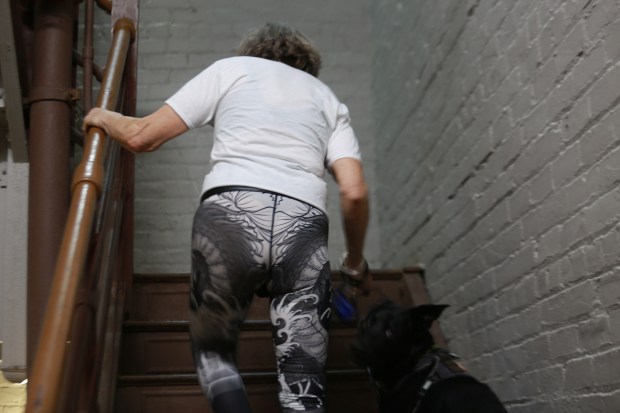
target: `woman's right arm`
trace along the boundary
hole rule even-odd
[[[154,151],[170,140],[187,131],[188,127],[185,123],[170,106],[165,105],[150,115],[140,118],[125,116],[119,113],[99,108],[93,108],[84,119],[83,127],[85,134],[90,127],[98,127],[104,130],[110,138],[115,140],[128,150],[137,153]]]

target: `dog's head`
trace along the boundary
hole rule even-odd
[[[423,305],[407,309],[402,309],[391,301],[387,301],[372,309],[359,325],[357,338],[352,347],[352,355],[354,362],[369,369],[373,377],[378,380],[393,376],[397,372],[415,362],[412,358],[421,356],[433,346],[434,340],[429,330],[432,324],[441,314],[448,305]]]

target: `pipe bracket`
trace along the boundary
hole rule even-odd
[[[81,92],[79,89],[69,88],[47,87],[39,87],[32,89],[30,94],[29,101],[30,104],[41,101],[63,101],[68,103],[72,103],[79,100],[81,97]]]

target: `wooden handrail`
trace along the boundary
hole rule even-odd
[[[97,2],[98,6],[104,10],[109,13],[111,13],[113,4],[112,0],[97,0]]]
[[[85,271],[97,205],[97,200],[101,194],[104,179],[105,135],[100,128],[91,128],[88,132],[82,160],[76,169],[73,176],[71,205],[54,274],[54,278],[35,358],[31,371],[26,409],[26,413],[55,413],[60,411],[58,408],[61,380],[68,351],[68,342],[80,285]],[[114,25],[112,42],[96,106],[108,109],[116,109],[122,82],[125,64],[132,38],[135,34],[135,26],[130,19],[120,19]]]

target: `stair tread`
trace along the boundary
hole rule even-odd
[[[161,374],[127,374],[118,376],[118,383],[125,386],[134,385],[159,384],[163,382],[170,383],[181,383],[194,384],[198,383],[198,375],[195,373],[165,373]],[[342,368],[344,369],[330,369],[326,370],[326,375],[328,379],[352,379],[356,378],[363,379],[367,379],[367,372],[363,369]],[[262,381],[266,379],[275,379],[278,374],[274,371],[242,371],[240,374],[243,380],[250,383]]]
[[[137,332],[170,332],[189,331],[189,320],[128,320],[123,323],[123,331],[128,333]],[[271,330],[272,326],[270,320],[266,319],[252,319],[241,322],[241,331],[254,331]],[[331,320],[329,330],[338,329],[357,328],[357,322],[353,321],[351,322],[339,320]]]
[[[168,282],[179,282],[188,281],[191,274],[189,273],[135,273],[133,276],[133,282],[144,283],[155,282],[153,283]],[[403,276],[403,271],[390,269],[371,269],[370,271],[373,276],[374,280],[392,280],[399,279]],[[339,271],[332,270],[332,279],[340,280],[340,275]],[[412,270],[408,272],[414,272],[417,270]]]
[[[116,383],[117,387],[115,413],[127,413],[137,411],[156,413],[183,411],[187,413],[213,413],[199,384],[190,348],[188,304],[190,273],[135,273],[133,279],[132,293],[123,326],[122,353]],[[272,338],[268,298],[256,297],[253,301],[246,319],[242,324],[239,338],[238,361],[241,374],[252,406],[259,411],[271,413],[281,411],[277,398],[278,384]],[[328,400],[327,412],[354,411],[362,413],[376,413],[377,409],[375,396],[366,371],[356,366],[350,359],[349,346],[356,334],[357,322],[343,322],[333,316],[329,329],[330,338],[328,352],[326,376]],[[361,317],[374,305],[386,299],[390,299],[406,307],[428,301],[425,291],[418,291],[419,296],[412,297],[411,287],[423,289],[423,271],[420,267],[400,270],[372,270],[373,283],[370,295],[359,299],[358,304]],[[332,271],[332,285],[337,288],[341,281],[339,271]],[[422,275],[411,285],[410,273]]]
[[[154,377],[118,376],[115,413],[132,413],[138,411],[152,413],[167,413],[171,411],[182,411],[188,413],[213,413],[195,374],[178,375]],[[377,413],[376,397],[365,370],[328,372],[326,377],[327,413],[344,412]],[[254,411],[260,411],[266,413],[274,413],[282,411],[278,402],[278,381],[275,373],[260,374],[262,373],[242,374],[249,401]]]

